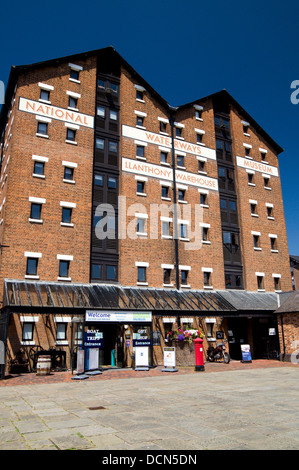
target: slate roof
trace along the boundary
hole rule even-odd
[[[280,305],[278,309],[277,309],[275,313],[293,313],[298,312],[299,314],[299,288],[298,290],[284,293],[280,294],[279,299],[280,297]]]

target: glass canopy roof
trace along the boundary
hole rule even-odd
[[[52,309],[101,309],[122,310],[127,309],[131,310],[166,311],[236,311],[235,307],[217,292],[208,292],[192,290],[184,291],[173,289],[126,287],[117,285],[61,283],[49,282],[32,282],[20,280],[4,280],[4,302],[3,307],[9,307],[15,311],[44,309],[43,312]]]

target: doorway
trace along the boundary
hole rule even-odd
[[[228,328],[228,336],[229,350],[231,358],[235,360],[242,360],[241,344],[250,344],[251,354],[253,359],[279,359],[279,343],[277,321],[275,317],[246,317],[242,318],[228,318],[227,324]]]

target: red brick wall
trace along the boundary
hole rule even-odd
[[[36,69],[20,76],[13,112],[14,116],[9,152],[10,160],[7,169],[7,179],[3,192],[6,196],[5,207],[1,210],[4,221],[3,226],[2,244],[10,246],[2,250],[1,261],[1,278],[12,278],[23,279],[26,272],[26,264],[25,251],[42,253],[42,257],[39,261],[38,274],[41,280],[57,280],[58,266],[57,254],[71,255],[75,258],[70,263],[70,276],[72,281],[89,282],[89,257],[91,210],[91,198],[94,134],[93,129],[82,127],[76,133],[77,146],[65,143],[66,135],[65,123],[54,119],[48,126],[49,139],[37,137],[37,121],[35,115],[17,110],[19,96],[38,101],[40,96],[39,82],[55,86],[50,95],[51,105],[67,109],[68,105],[67,90],[82,94],[78,102],[78,112],[94,116],[95,102],[96,64],[95,57],[77,63],[83,67],[80,76],[80,84],[70,81],[70,68],[67,64],[51,67]],[[45,198],[46,202],[42,208],[43,224],[29,223],[30,207],[29,197]],[[73,228],[61,226],[61,212],[60,201],[77,203],[72,216]],[[45,165],[45,179],[32,177],[33,165],[32,155],[48,157],[49,161]],[[63,160],[79,164],[74,171],[75,184],[63,183]]]
[[[288,246],[285,222],[280,177],[271,176],[271,190],[264,189],[264,180],[261,172],[256,171],[254,175],[254,186],[248,185],[248,175],[245,168],[236,166],[236,172],[239,218],[241,236],[243,260],[243,268],[245,288],[250,291],[257,291],[257,281],[255,272],[264,272],[264,288],[268,291],[274,291],[274,282],[272,274],[281,274],[281,291],[291,290],[291,280],[289,263]],[[278,158],[274,151],[252,126],[248,131],[250,137],[244,135],[241,121],[245,119],[235,110],[231,109],[231,121],[234,156],[245,157],[245,148],[243,142],[252,145],[250,153],[254,161],[261,162],[260,148],[267,150],[266,159],[269,165],[279,168]],[[252,231],[260,232],[261,250],[255,251],[253,247],[253,238]],[[271,251],[269,234],[276,234],[278,254]],[[257,201],[257,217],[252,216],[249,200]],[[270,220],[267,216],[266,203],[272,203],[274,220]]]

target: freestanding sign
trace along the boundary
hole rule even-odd
[[[137,347],[135,351],[135,370],[149,370],[149,348],[147,347]]]
[[[84,364],[85,366],[85,351],[83,350],[79,350],[77,353],[77,374],[83,374],[85,369]]]
[[[162,369],[162,371],[167,372],[177,372],[176,365],[176,348],[174,347],[164,347],[164,369]]]
[[[248,362],[252,362],[250,347],[250,345],[248,344],[243,344],[241,345],[242,359],[242,363]]]

